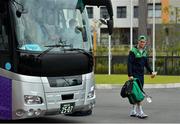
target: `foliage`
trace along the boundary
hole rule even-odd
[[[129,46],[125,45],[115,45],[117,46],[113,46],[112,45],[111,50],[112,55],[128,55],[129,51]],[[108,54],[108,47],[106,46],[97,46],[97,48],[96,55],[99,56],[107,56]]]
[[[162,57],[156,57],[155,66],[155,70],[159,73],[157,74],[170,75],[179,75],[180,73],[180,57],[166,56]],[[123,74],[127,73],[127,56],[112,56],[111,67],[111,73],[114,74]],[[96,58],[95,69],[95,73],[98,74],[103,74],[108,73],[108,57],[106,56],[99,56],[97,57]],[[150,58],[150,64],[152,68],[152,58]],[[145,74],[149,74],[149,72],[145,71]]]
[[[127,73],[127,64],[114,64],[113,67],[113,74],[123,74]]]
[[[106,74],[108,73],[108,66],[103,64],[98,63],[95,67],[97,67],[95,69],[95,73]]]

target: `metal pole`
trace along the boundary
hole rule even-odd
[[[131,13],[130,16],[131,14],[130,18],[131,22],[130,20],[130,49],[132,49],[133,45],[133,0],[131,0],[130,9],[131,7],[130,11],[131,9]]]
[[[108,50],[109,48],[108,57],[108,74],[111,75],[111,35],[109,35],[109,46]]]
[[[155,47],[155,0],[153,0],[153,59],[152,63],[153,67],[153,72],[155,72],[155,58],[156,54]]]
[[[93,20],[93,48],[94,56],[96,56],[97,48],[97,44],[96,46],[97,42],[97,29],[96,22],[97,24],[96,20]]]

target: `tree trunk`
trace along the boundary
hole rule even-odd
[[[139,19],[138,17],[139,21],[139,28],[138,33],[139,35],[143,35],[147,36],[147,0],[139,0]]]

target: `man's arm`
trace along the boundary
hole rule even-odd
[[[157,74],[157,72],[153,72],[149,64],[148,59],[146,59],[145,65],[146,69],[150,72],[151,76],[151,78],[154,78]]]
[[[149,63],[147,57],[145,60],[145,66],[148,71],[152,74],[153,71],[152,70]]]

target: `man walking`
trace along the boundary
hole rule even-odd
[[[151,74],[151,78],[154,78],[156,74],[156,73],[152,71],[148,62],[147,54],[147,50],[146,52],[145,47],[147,40],[146,36],[142,35],[140,35],[138,39],[138,43],[137,46],[133,47],[129,53],[128,60],[128,74],[129,80],[132,80],[134,78],[138,78],[140,80],[142,88],[144,85],[144,66]],[[143,112],[142,105],[142,101],[138,103],[137,103],[132,106],[132,111],[131,109],[130,116],[132,117],[147,118],[148,116]]]

